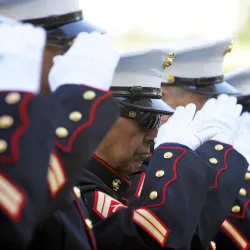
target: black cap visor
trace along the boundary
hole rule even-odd
[[[117,102],[128,107],[129,107],[142,110],[142,111],[153,112],[158,114],[169,115],[173,114],[174,112],[174,110],[162,100],[160,99],[145,99],[131,98],[115,97],[117,100]]]
[[[84,20],[83,19],[82,11],[70,13],[64,15],[56,16],[51,16],[43,18],[28,20],[22,20],[22,22],[31,23],[36,26],[40,26],[47,30],[47,39],[49,44],[53,44],[58,47],[62,47],[71,44],[72,40],[76,38],[79,33],[84,32],[90,33],[95,31],[103,34],[106,32],[102,29]]]
[[[223,83],[218,83],[213,85],[201,86],[187,86],[185,85],[182,87],[188,90],[199,94],[213,96],[217,96],[222,94],[233,95],[237,95],[241,93],[235,88],[226,82],[221,82]]]
[[[225,76],[217,76],[219,77],[203,78],[198,79],[180,78],[176,77],[174,83],[162,82],[162,86],[170,86],[168,87],[175,86],[180,86],[187,90],[198,94],[212,96],[217,96],[221,94],[233,95],[237,95],[241,93],[234,87],[223,80]]]

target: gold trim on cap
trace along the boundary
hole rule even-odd
[[[169,53],[169,55],[163,63],[162,68],[165,69],[168,67],[170,67],[173,63],[175,57],[175,53],[174,52],[170,52],[172,53]]]
[[[235,42],[236,41],[231,41],[231,42],[227,48],[226,49],[224,53],[224,55],[225,55],[231,52],[234,46]]]

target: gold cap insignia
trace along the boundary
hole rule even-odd
[[[235,42],[233,40],[228,47],[226,49],[224,53],[224,55],[225,55],[231,52],[233,48]]]
[[[167,57],[162,66],[163,70],[164,69],[171,66],[173,63],[175,57],[175,53],[171,52],[172,53],[169,53],[168,59]]]

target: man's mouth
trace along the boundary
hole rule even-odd
[[[148,159],[150,156],[150,154],[148,153],[136,153],[136,154],[140,159],[141,160],[143,161]]]

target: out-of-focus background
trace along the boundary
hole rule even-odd
[[[226,55],[225,59],[224,68],[226,72],[242,67],[250,65],[250,0],[82,0],[82,7],[85,19],[103,28],[113,37],[116,47],[123,51],[130,50],[146,46],[151,43],[184,39],[213,39],[231,36],[234,38],[235,42],[234,48],[231,53]]]

